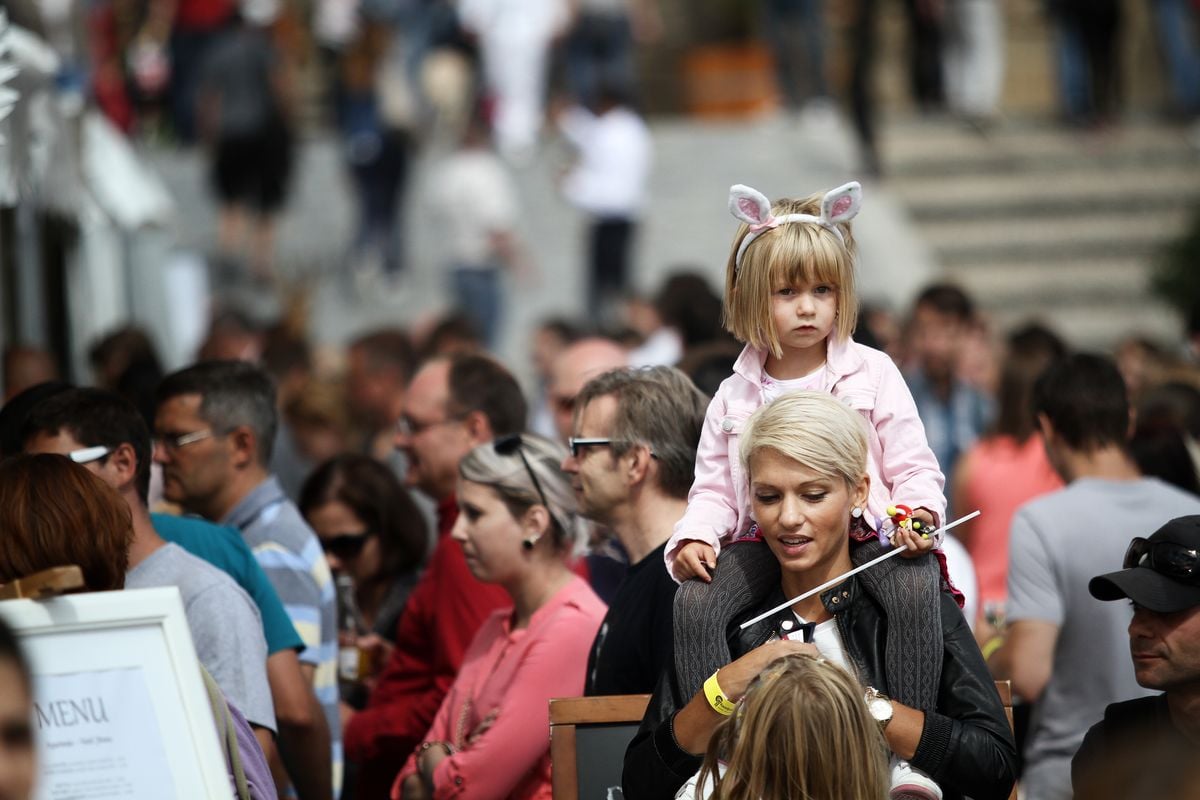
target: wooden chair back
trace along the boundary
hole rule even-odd
[[[623,695],[617,696],[559,698],[549,700],[553,797],[557,800],[607,800],[607,784],[619,787],[625,746],[632,738],[644,715],[650,695]],[[606,747],[591,747],[585,754],[579,751],[579,745],[594,734],[604,737]],[[589,773],[588,792],[584,798],[580,797],[580,760],[589,759],[584,771]],[[605,780],[594,780],[598,772]]]

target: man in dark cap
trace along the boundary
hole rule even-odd
[[[1147,538],[1134,538],[1128,550],[1123,570],[1093,578],[1088,585],[1091,596],[1104,601],[1129,599],[1135,612],[1129,627],[1130,649],[1137,683],[1148,689],[1159,690],[1161,694],[1108,705],[1103,720],[1090,729],[1072,763],[1072,778],[1076,798],[1176,798],[1200,796],[1200,594],[1200,514],[1172,519]]]

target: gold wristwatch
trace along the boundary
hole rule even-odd
[[[885,731],[894,714],[894,707],[891,698],[872,687],[866,687],[865,699],[869,713],[879,726],[881,732]]]

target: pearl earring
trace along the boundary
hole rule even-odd
[[[862,517],[863,513],[862,508],[856,506],[851,510],[851,515],[854,519],[858,519]]]

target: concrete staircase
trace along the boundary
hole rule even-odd
[[[969,291],[1000,332],[1033,318],[1049,324],[1077,346],[1103,348],[1134,332],[1169,342],[1179,336],[1179,318],[1167,305],[1149,296],[1148,280],[1162,245],[1181,234],[1191,209],[1200,201],[1200,152],[1188,140],[1186,130],[1144,122],[1127,124],[1109,133],[1083,133],[1044,123],[1006,122],[985,135],[954,122],[915,119],[895,121],[884,130],[883,150],[890,189],[901,199],[949,278]]]

